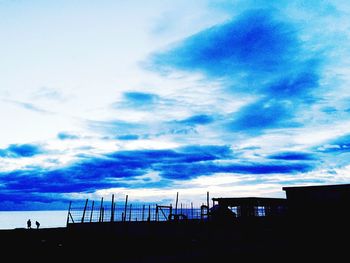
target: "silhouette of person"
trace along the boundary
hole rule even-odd
[[[40,223],[37,221],[35,223],[38,230],[40,226]]]
[[[32,220],[28,219],[27,224],[27,228],[30,229],[31,229],[31,221]]]

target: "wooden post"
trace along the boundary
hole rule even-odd
[[[209,218],[209,210],[210,212],[209,207],[209,190],[207,193],[207,218]]]
[[[159,217],[158,212],[159,208],[157,204],[156,207],[156,221],[159,221]]]
[[[102,222],[104,222],[104,210],[105,210],[103,206],[102,208]]]
[[[114,220],[117,221],[118,221],[117,216],[117,209],[116,200],[114,203],[114,207],[113,212],[114,210],[113,216],[114,214]]]
[[[172,204],[170,204],[170,208],[168,220],[172,219],[171,218],[172,212]]]
[[[129,221],[131,221],[131,216],[132,208],[132,204],[130,204],[130,206],[129,210],[130,208],[129,213]]]
[[[114,194],[112,194],[112,198],[111,209],[111,217],[110,221],[113,222],[114,220]]]
[[[148,213],[148,221],[152,220],[151,219],[151,211],[150,206],[149,204]]]
[[[72,201],[70,201],[68,210],[67,219],[66,226],[68,226],[69,222],[70,213]]]
[[[208,212],[209,210],[209,192],[207,192],[207,202]]]
[[[102,215],[103,203],[103,198],[102,196],[101,201],[99,215],[99,221],[100,223],[102,219]]]
[[[125,205],[124,210],[124,216],[123,220],[125,223],[126,219],[127,205],[128,199],[128,195],[126,195]]]
[[[178,193],[177,191],[176,199],[175,210],[175,214],[177,214],[178,198]]]
[[[144,221],[144,217],[145,205],[143,205],[142,210],[142,221]]]
[[[86,199],[85,206],[84,205],[83,215],[81,221],[82,224],[84,221],[85,214],[88,202],[88,199]]]
[[[92,205],[90,217],[90,224],[92,221],[92,219],[94,207],[94,201],[92,201]]]
[[[191,219],[194,219],[193,210],[193,202],[191,202]]]
[[[200,208],[200,215],[202,221],[204,217],[204,211],[203,213],[204,208],[204,204],[203,202]]]

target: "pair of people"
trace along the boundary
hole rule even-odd
[[[30,229],[31,229],[31,221],[32,220],[28,219],[27,224],[27,228]],[[40,223],[37,221],[35,221],[35,223],[38,230],[40,226]]]

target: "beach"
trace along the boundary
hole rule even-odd
[[[46,211],[0,211],[0,229],[10,229],[23,228],[27,228],[27,219],[31,219],[32,223],[32,227],[35,228],[35,221],[38,221],[40,224],[40,228],[47,228],[64,227],[66,226],[67,212],[66,210],[50,210]]]

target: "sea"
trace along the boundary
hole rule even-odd
[[[30,219],[32,223],[32,228],[36,228],[35,221],[38,221],[40,224],[40,228],[46,228],[65,227],[67,220],[67,210],[56,210],[54,211],[0,211],[0,229],[10,229],[23,228],[27,228],[27,220]]]

